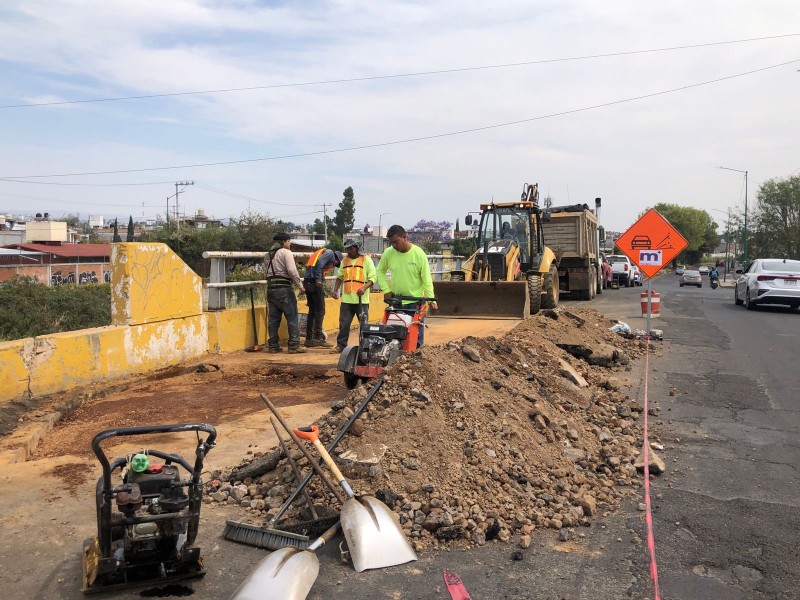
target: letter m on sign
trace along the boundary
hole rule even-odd
[[[662,250],[640,250],[638,263],[643,266],[646,265],[658,266],[659,267],[663,265],[662,260]]]

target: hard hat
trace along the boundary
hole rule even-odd
[[[348,238],[344,243],[344,248],[346,249],[350,247],[355,246],[359,251],[361,248],[361,243],[355,239],[353,238]]]

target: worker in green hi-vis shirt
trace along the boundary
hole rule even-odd
[[[384,251],[377,267],[377,278],[381,289],[385,291],[385,299],[390,298],[394,295],[403,296],[435,298],[434,288],[427,256],[421,248],[408,241],[408,235],[405,229],[399,225],[392,225],[387,232],[387,238],[391,246]],[[418,341],[418,345],[422,346],[424,335],[424,324],[420,329]],[[429,307],[435,311],[438,307],[434,300]],[[387,280],[387,272],[391,272],[391,284]]]

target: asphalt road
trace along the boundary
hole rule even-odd
[[[784,307],[767,307],[752,312],[734,304],[732,288],[680,288],[674,275],[664,275],[653,282],[653,289],[662,295],[662,319],[654,323],[664,329],[666,353],[652,362],[650,397],[662,410],[652,429],[666,444],[667,476],[654,482],[654,521],[662,597],[666,599],[800,599],[800,565],[797,538],[800,527],[798,466],[800,462],[797,359],[800,340],[800,313]],[[675,388],[676,396],[669,396],[669,388]]]
[[[800,415],[793,405],[799,388],[796,366],[800,314],[775,307],[753,312],[734,306],[731,288],[679,288],[675,276],[663,275],[652,286],[662,294],[662,317],[653,320],[653,327],[664,329],[664,346],[649,358],[649,402],[661,409],[659,417],[651,417],[651,437],[663,442],[667,472],[652,481],[656,545],[662,598],[687,600],[800,599],[800,565],[796,540],[800,525],[798,513],[798,435]],[[640,487],[621,511],[573,532],[573,541],[560,544],[554,532],[535,532],[533,546],[522,553],[522,560],[512,561],[513,546],[495,543],[481,549],[427,554],[422,560],[404,566],[358,574],[339,562],[336,542],[321,550],[321,571],[309,599],[446,599],[442,569],[458,571],[475,600],[609,600],[654,598],[649,578],[643,514],[636,506],[642,500]],[[45,485],[23,470],[37,468],[12,465],[2,484],[18,486],[21,492],[3,506],[7,524],[0,556],[0,581],[8,598],[80,599],[79,541],[92,529],[93,504],[84,489],[54,502],[47,498],[57,480]],[[208,575],[177,589],[200,600],[227,598],[265,552],[220,539],[225,513],[203,508],[200,541]],[[606,291],[588,305],[641,329],[644,323],[639,308],[640,287]],[[143,597],[138,590],[100,596],[129,599]],[[643,384],[630,395],[642,399],[645,370],[637,364]],[[27,525],[8,534],[15,519],[14,514]]]

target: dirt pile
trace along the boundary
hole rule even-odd
[[[356,493],[374,493],[397,512],[403,529],[419,549],[450,542],[481,545],[492,539],[508,540],[517,535],[517,542],[525,548],[535,527],[560,528],[588,525],[594,516],[613,509],[638,477],[633,463],[640,443],[638,417],[642,407],[622,392],[628,378],[629,362],[643,351],[638,342],[609,331],[614,322],[587,308],[545,312],[524,322],[501,338],[466,338],[458,343],[427,347],[397,360],[387,371],[383,386],[335,452]],[[295,485],[286,461],[281,461],[275,470],[256,478],[229,482],[212,490],[211,500],[245,506],[253,523],[270,517]],[[368,391],[362,386],[317,422],[324,443],[336,433]],[[330,495],[322,485],[314,482],[309,489],[315,502],[331,503]]]

